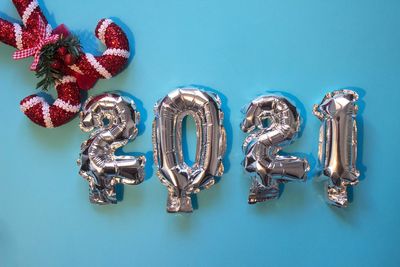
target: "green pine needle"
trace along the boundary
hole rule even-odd
[[[37,84],[37,89],[41,88],[42,90],[46,91],[55,85],[55,82],[62,78],[63,74],[60,70],[55,69],[51,66],[57,56],[57,51],[60,47],[64,47],[67,49],[68,53],[72,55],[75,60],[80,56],[81,50],[81,46],[78,38],[72,35],[66,36],[68,37],[61,36],[58,41],[52,44],[49,44],[43,47],[40,54],[40,59],[36,71],[36,78],[42,78]]]

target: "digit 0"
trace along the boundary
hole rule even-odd
[[[158,167],[158,175],[161,181],[168,189],[167,212],[190,212],[193,210],[192,206],[191,195],[198,192],[202,189],[211,187],[215,182],[214,176],[221,176],[223,172],[222,158],[224,154],[226,145],[225,131],[223,125],[223,114],[220,108],[221,102],[217,95],[194,88],[186,88],[182,89],[178,89],[170,93],[155,106],[155,119],[153,125],[153,140],[155,161]],[[182,121],[187,116],[192,116],[196,124],[197,134],[197,140],[196,159],[193,166],[188,166],[184,160],[182,148]]]

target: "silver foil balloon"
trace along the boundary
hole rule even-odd
[[[161,181],[168,189],[167,212],[192,212],[192,206],[191,195],[197,193],[203,188],[207,189],[215,183],[215,177],[222,175],[224,170],[222,160],[226,147],[226,136],[223,124],[223,113],[220,108],[221,104],[219,97],[215,94],[203,91],[196,88],[184,88],[174,90],[156,104],[155,109],[155,119],[153,125],[153,135],[154,153],[155,161],[158,166],[158,175]],[[196,125],[197,145],[195,162],[192,167],[187,165],[184,160],[182,148],[182,125],[183,119],[187,116],[193,116]]]
[[[137,157],[129,156],[116,156],[115,151],[128,143],[128,141],[136,138],[138,132],[137,125],[140,119],[140,115],[136,110],[135,104],[132,100],[126,99],[116,94],[106,93],[89,98],[84,104],[83,109],[80,114],[80,127],[83,132],[92,132],[89,139],[82,143],[80,157],[78,164],[80,168],[79,174],[89,182],[90,192],[90,202],[97,204],[117,204],[115,185],[122,184],[135,185],[141,183],[144,179],[144,167],[146,160],[144,156]]]
[[[309,170],[309,165],[306,159],[290,156],[279,155],[278,152],[285,146],[289,144],[297,137],[300,125],[300,117],[295,106],[290,103],[286,98],[275,96],[261,96],[250,103],[245,113],[245,117],[241,125],[242,130],[250,135],[244,140],[243,147],[245,154],[244,166],[247,171],[255,174],[252,178],[252,183],[248,200],[249,204],[254,204],[279,197],[279,183],[284,183],[290,181],[305,181]],[[268,122],[268,127],[265,123]]]
[[[359,97],[357,93],[351,90],[339,90],[326,94],[320,105],[315,105],[313,113],[322,121],[319,140],[319,159],[320,163],[323,168],[323,174],[329,178],[327,189],[327,196],[330,204],[340,207],[346,207],[348,204],[348,198],[347,187],[350,185],[355,185],[359,182],[358,177],[361,175],[356,166],[357,154],[357,128],[356,117],[358,109],[356,102]]]

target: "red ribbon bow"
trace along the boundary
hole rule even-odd
[[[59,34],[51,34],[46,31],[46,25],[41,17],[39,16],[38,20],[39,20],[38,26],[39,34],[38,38],[39,38],[37,45],[34,47],[29,48],[17,51],[13,54],[13,59],[17,60],[26,58],[32,56],[34,56],[34,60],[30,68],[33,71],[35,71],[39,62],[42,48],[46,45],[57,42],[59,38]]]

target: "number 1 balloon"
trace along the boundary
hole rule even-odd
[[[278,154],[282,147],[291,143],[297,136],[300,125],[300,117],[295,106],[291,104],[288,100],[282,97],[272,96],[261,96],[251,102],[246,111],[241,127],[244,132],[249,133],[243,144],[243,149],[246,155],[244,162],[245,171],[256,174],[252,178],[252,183],[248,200],[249,204],[254,204],[279,197],[279,183],[284,183],[290,181],[305,181],[309,170],[309,165],[306,159],[290,156],[283,156]],[[270,122],[269,126],[264,125],[265,120]]]
[[[181,88],[173,91],[155,105],[155,119],[153,125],[153,135],[154,153],[155,161],[158,166],[158,175],[161,181],[168,189],[167,212],[192,212],[192,206],[191,195],[197,193],[202,189],[207,189],[215,183],[215,176],[221,176],[224,170],[222,160],[226,146],[226,142],[225,131],[223,125],[223,113],[220,108],[221,102],[217,95],[194,88]],[[182,148],[182,125],[183,119],[187,116],[192,116],[196,124],[197,141],[196,158],[195,162],[192,166],[188,166],[184,160]]]
[[[116,204],[117,200],[115,188],[115,184],[122,184],[135,185],[141,183],[144,179],[144,167],[146,160],[144,156],[137,157],[129,156],[117,156],[114,154],[117,149],[127,144],[129,140],[135,139],[138,132],[137,125],[141,115],[137,112],[133,101],[122,97],[116,94],[102,94],[89,98],[84,104],[83,109],[80,114],[80,127],[83,132],[92,132],[89,139],[82,143],[80,158],[78,161],[80,168],[79,174],[89,182],[90,192],[90,202],[97,204]]]
[[[351,185],[355,185],[359,182],[358,178],[360,174],[356,167],[357,153],[357,130],[356,117],[358,109],[355,103],[358,99],[358,94],[350,90],[339,90],[326,94],[320,105],[315,105],[313,113],[323,122],[320,129],[319,148],[319,159],[320,163],[323,167],[323,174],[329,178],[329,182],[327,188],[327,196],[330,204],[340,207],[346,207],[348,204],[348,198],[347,187]]]
[[[352,185],[357,185],[360,174],[356,167],[357,155],[357,124],[356,119],[358,108],[355,103],[358,99],[358,94],[350,90],[339,90],[326,94],[320,105],[314,105],[314,115],[322,121],[319,140],[319,160],[323,168],[324,175],[330,178],[327,190],[330,204],[340,207],[346,207],[348,204],[347,186]]]

